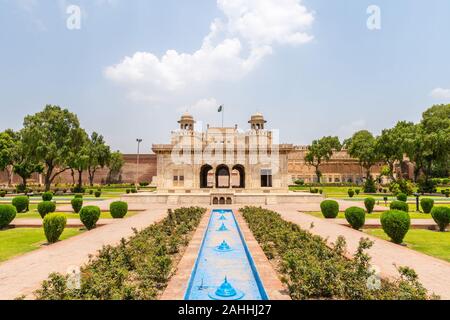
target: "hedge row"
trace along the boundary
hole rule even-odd
[[[95,258],[91,258],[90,262],[81,270],[81,289],[67,288],[67,276],[59,274],[52,274],[49,279],[43,282],[41,289],[35,292],[36,298],[42,300],[155,300],[165,288],[173,270],[179,251],[188,244],[192,233],[196,228],[206,210],[202,208],[182,208],[170,212],[164,220],[145,229],[127,240],[123,239],[117,247],[109,246],[104,247]]]
[[[369,289],[368,284],[374,275],[370,265],[370,257],[364,252],[373,245],[368,239],[361,239],[360,246],[352,260],[346,259],[343,255],[346,249],[344,238],[339,238],[332,248],[328,247],[325,241],[321,238],[301,229],[297,225],[284,221],[276,212],[254,207],[241,208],[243,215],[255,237],[269,259],[274,260],[292,299],[347,299],[351,300],[384,299],[394,300],[399,299],[426,299],[430,298],[425,288],[418,282],[416,273],[408,268],[399,268],[400,276],[396,281],[381,280],[380,288]]]

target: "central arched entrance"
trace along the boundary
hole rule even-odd
[[[230,171],[227,165],[219,165],[216,169],[216,188],[230,188]]]
[[[233,188],[245,188],[245,168],[241,165],[235,165],[232,169],[233,181],[233,185],[232,183]]]
[[[205,165],[201,167],[200,174],[200,188],[211,188],[213,187],[212,183],[208,179],[210,171],[214,170],[213,169],[213,167],[209,165]]]

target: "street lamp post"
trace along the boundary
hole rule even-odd
[[[135,184],[136,182],[136,187],[138,187],[139,181],[139,169],[140,151],[140,144],[143,140],[138,138],[136,141],[138,143],[137,152],[137,158],[136,173]]]

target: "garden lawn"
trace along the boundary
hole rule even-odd
[[[12,229],[0,230],[0,263],[19,255],[38,249],[48,242],[47,241],[44,232],[42,228],[16,228]],[[83,231],[75,228],[66,228],[61,236],[61,241],[77,235]]]
[[[409,248],[437,258],[445,260],[450,262],[450,232],[440,232],[427,230],[417,229],[411,229],[405,237],[404,242]],[[368,229],[363,231],[369,234],[380,238],[389,241],[389,237],[386,235],[382,229]]]
[[[432,218],[431,214],[426,214],[414,212],[409,212],[411,219],[432,219]],[[380,219],[382,212],[375,212],[371,214],[366,214],[366,219]],[[319,218],[325,219],[322,213],[320,212],[304,212],[304,213],[312,215]],[[341,211],[336,219],[345,219],[345,213]]]
[[[38,212],[36,211],[30,212],[32,211],[25,213],[17,214],[16,219],[42,219]],[[72,213],[66,212],[58,212],[66,215],[67,219],[79,219],[79,214]],[[110,213],[111,212],[101,212],[100,219],[113,219]],[[135,212],[129,211],[125,217],[126,218],[133,216],[137,214],[137,212]]]

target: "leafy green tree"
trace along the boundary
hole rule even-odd
[[[354,158],[358,160],[361,166],[365,169],[366,173],[366,179],[371,179],[371,168],[375,165],[380,161],[380,157],[377,152],[376,139],[368,130],[363,130],[355,133],[350,139],[346,140],[344,144],[348,150],[349,155]]]
[[[111,182],[116,182],[120,180],[120,174],[123,167],[125,163],[125,161],[121,152],[120,151],[116,151],[111,154],[110,160],[108,166],[109,170],[108,177],[108,181]]]
[[[68,162],[69,167],[71,168],[72,172],[76,171],[78,175],[77,184],[78,190],[82,189],[83,181],[83,172],[88,168],[89,158],[89,138],[86,132],[83,129],[79,128],[77,130],[77,135],[79,139],[70,152],[70,156]]]
[[[22,178],[22,189],[26,191],[27,185],[27,180],[35,173],[42,173],[44,169],[43,165],[35,160],[30,154],[26,146],[23,141],[22,136],[22,132],[19,132],[17,136],[19,139],[16,143],[16,147],[14,155],[13,168],[14,173],[15,173]]]
[[[44,164],[44,169],[45,187],[47,191],[50,190],[51,185],[55,178],[62,173],[70,169],[69,163],[77,149],[83,141],[82,133],[77,116],[66,109],[63,109],[58,106],[47,105],[42,112],[27,116],[24,121],[24,127],[22,131],[23,142],[26,150],[35,162]]]
[[[306,164],[313,166],[319,183],[321,182],[322,173],[320,167],[323,163],[329,161],[335,151],[341,151],[342,147],[338,137],[324,137],[318,140],[313,141],[312,145],[309,147],[308,152],[305,157]]]
[[[106,145],[103,136],[95,132],[93,132],[88,143],[88,159],[87,168],[89,176],[89,182],[91,186],[93,186],[96,172],[98,169],[103,168],[108,165],[111,159],[111,152],[110,147]]]
[[[6,171],[8,178],[8,186],[12,186],[12,178],[14,159],[16,151],[17,143],[17,139],[18,141],[17,135],[14,131],[10,130],[5,131],[0,133],[0,171]]]

